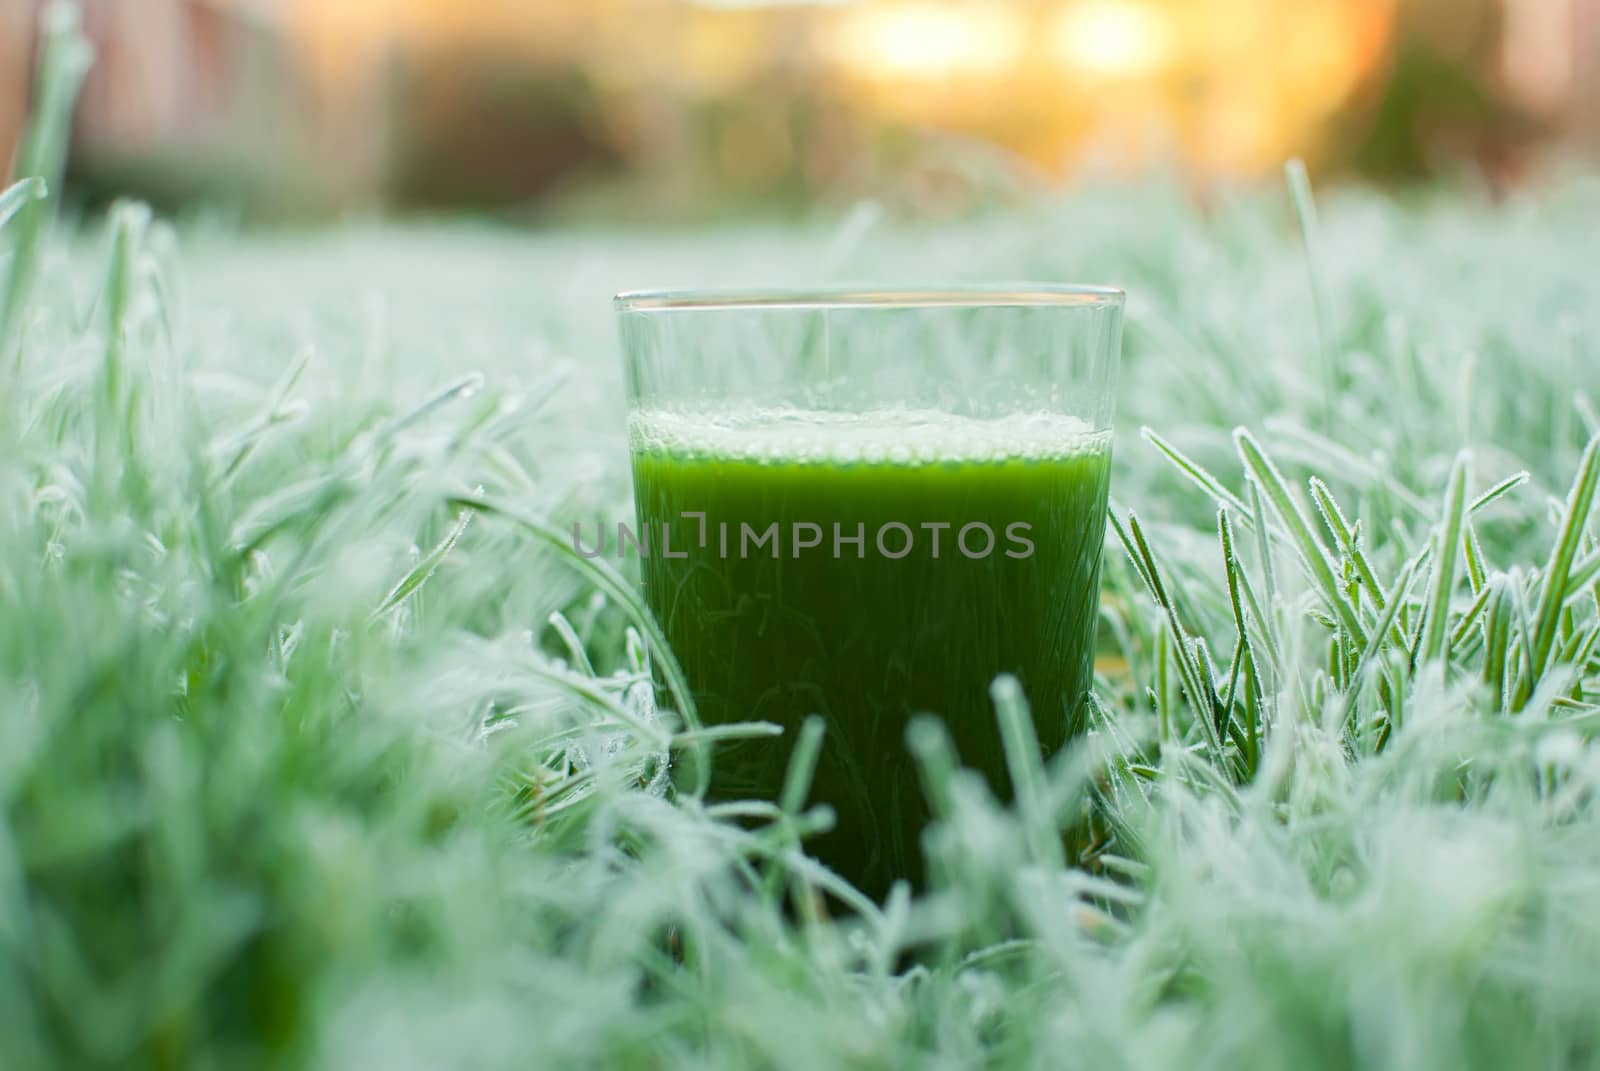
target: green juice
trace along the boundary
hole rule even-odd
[[[870,894],[881,897],[895,878],[923,881],[919,836],[929,812],[903,733],[911,715],[929,711],[944,719],[964,765],[980,770],[1002,799],[1010,796],[1004,754],[988,690],[997,673],[1015,674],[1029,697],[1040,742],[1049,753],[1079,729],[1091,679],[1109,471],[1109,436],[1063,415],[1038,415],[983,422],[915,411],[848,415],[790,411],[742,417],[637,414],[632,425],[633,470],[646,597],[680,661],[705,723],[768,719],[785,727],[785,737],[720,743],[713,758],[712,795],[721,798],[777,798],[798,726],[812,712],[824,717],[827,731],[810,798],[835,808],[836,828],[810,843],[815,855]]]

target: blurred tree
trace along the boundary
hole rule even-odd
[[[1491,183],[1499,184],[1515,175],[1521,155],[1549,130],[1518,104],[1498,76],[1504,13],[1499,0],[1415,0],[1402,8],[1388,66],[1381,71],[1371,91],[1331,124],[1328,155],[1331,164],[1383,182],[1412,182],[1445,177],[1466,163],[1476,164]]]
[[[533,68],[516,54],[497,55],[471,46],[407,54],[395,59],[389,117],[396,136],[388,185],[393,202],[408,207],[463,207],[474,210],[497,209],[529,204],[578,174],[608,171],[618,159],[605,137],[599,99],[587,79],[576,69]]]

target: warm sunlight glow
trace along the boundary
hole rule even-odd
[[[895,77],[935,77],[946,74],[999,72],[1017,60],[1024,46],[1024,29],[1017,10],[998,6],[916,4],[890,7],[858,9],[841,22],[836,45],[837,55],[849,66],[865,74]]]
[[[1165,12],[1149,6],[1124,0],[1089,0],[1068,6],[1055,21],[1051,37],[1057,55],[1071,66],[1100,75],[1124,77],[1145,76],[1159,72],[1170,61],[1175,43],[1171,25]]]
[[[669,139],[671,100],[726,101],[732,108],[714,139],[725,169],[772,175],[794,164],[805,140],[772,115],[750,113],[740,95],[757,83],[796,93],[836,93],[860,121],[910,123],[988,142],[1053,171],[1090,158],[1131,170],[1154,160],[1172,160],[1206,173],[1253,174],[1276,169],[1286,155],[1314,151],[1329,122],[1383,61],[1397,0],[873,0],[848,4],[590,0],[580,4],[485,0],[225,0],[250,5],[288,30],[302,66],[332,112],[345,100],[378,100],[395,55],[486,44],[502,55],[525,55],[530,68],[575,71],[609,98],[632,101],[607,119],[651,124]],[[1506,0],[1514,16],[1507,28],[1506,76],[1526,100],[1554,99],[1572,78],[1548,58],[1561,50],[1548,39],[1566,23],[1545,13],[1549,5],[1566,10],[1579,0]]]

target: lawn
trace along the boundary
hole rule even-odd
[[[1331,189],[1312,202],[1293,171],[1287,185],[1195,200],[1162,184],[1064,194],[1034,207],[933,226],[870,208],[805,223],[654,232],[349,223],[317,231],[250,233],[204,218],[169,225],[128,204],[101,218],[51,221],[56,202],[17,186],[0,207],[0,648],[0,1066],[596,1066],[1573,1067],[1600,1064],[1600,753],[1591,742],[1600,719],[1600,285],[1591,248],[1600,187],[1576,178],[1496,204],[1469,189],[1409,198]],[[670,789],[670,757],[698,735],[649,675],[670,660],[633,580],[571,553],[570,524],[631,516],[620,370],[609,297],[626,286],[853,281],[1037,279],[1116,283],[1129,291],[1093,728],[1049,763],[1018,753],[1037,790],[1005,805],[962,770],[934,719],[909,734],[940,818],[924,842],[955,878],[874,905],[805,856],[805,838],[829,813],[803,794],[742,809]],[[1093,830],[1081,858],[1062,859],[1057,828]],[[45,174],[60,151],[46,139],[29,160]]]

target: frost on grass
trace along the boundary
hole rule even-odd
[[[1355,194],[1319,206],[1313,270],[1282,195],[1261,194],[1204,222],[1160,193],[1074,200],[929,233],[874,221],[869,241],[824,227],[710,232],[664,243],[596,233],[504,237],[479,231],[370,229],[271,240],[170,229],[129,209],[21,247],[15,227],[40,205],[36,184],[4,197],[6,271],[37,273],[0,344],[0,1065],[15,1067],[113,1064],[823,1066],[1571,1066],[1600,1053],[1600,791],[1595,382],[1600,290],[1584,240],[1600,191],[1573,185],[1515,209],[1443,200],[1405,211]],[[995,691],[1021,802],[1007,806],[961,768],[936,720],[917,722],[909,740],[940,821],[926,834],[935,887],[866,904],[803,852],[831,814],[804,792],[816,738],[773,741],[797,756],[783,800],[705,803],[672,779],[665,755],[707,737],[678,695],[647,684],[665,656],[626,579],[563,553],[559,521],[627,515],[626,438],[606,294],[639,283],[772,279],[828,258],[841,278],[1090,278],[1124,284],[1132,295],[1097,692],[1090,737],[1040,764],[1013,688]],[[1069,825],[1087,850],[1067,859],[1056,831]]]

